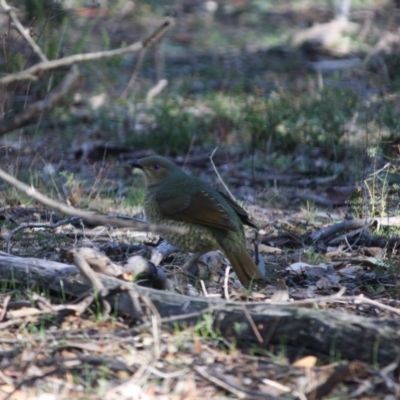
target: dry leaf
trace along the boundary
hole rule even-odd
[[[278,248],[269,246],[262,243],[258,246],[258,251],[264,253],[278,254],[282,253],[282,250]]]
[[[293,274],[299,274],[304,273],[307,267],[312,267],[311,265],[304,262],[296,262],[287,267],[286,270]]]
[[[315,366],[317,361],[317,357],[313,356],[306,356],[299,360],[295,361],[292,365],[295,367],[306,367],[310,368]]]

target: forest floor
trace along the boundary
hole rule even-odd
[[[126,2],[125,6],[87,7],[76,3],[71,10],[31,18],[29,7],[18,15],[27,26],[32,22],[33,35],[49,58],[119,48],[148,36],[163,21],[166,8],[174,18],[174,25],[155,46],[144,52],[79,64],[80,78],[63,101],[33,117],[21,128],[3,134],[4,127],[30,104],[40,101],[62,81],[66,68],[43,74],[38,82],[19,81],[1,88],[4,120],[0,152],[0,168],[63,204],[109,216],[144,219],[142,208],[144,186],[143,177],[127,168],[127,161],[156,153],[172,158],[181,168],[223,191],[226,186],[261,229],[257,233],[247,230],[248,249],[270,283],[265,289],[244,290],[229,269],[223,254],[214,251],[201,259],[196,283],[189,282],[181,268],[189,254],[163,249],[160,236],[148,232],[89,224],[52,210],[4,182],[0,182],[0,277],[0,399],[231,399],[394,399],[400,397],[400,337],[386,333],[399,327],[400,300],[398,242],[400,90],[398,11],[391,3],[354,5],[348,21],[338,20],[329,2],[315,7],[307,2],[246,1],[188,2],[161,8],[151,2]],[[339,331],[331,337],[331,349],[316,348],[306,340],[294,349],[290,339],[300,332],[288,332],[286,336],[263,335],[262,327],[251,323],[257,314],[254,308],[243,311],[259,344],[241,342],[238,325],[229,332],[217,328],[218,318],[211,312],[199,312],[193,323],[154,305],[152,290],[138,296],[143,311],[141,317],[125,313],[111,300],[63,288],[59,281],[48,286],[31,274],[26,281],[13,273],[14,263],[7,255],[70,264],[70,250],[95,249],[97,258],[124,270],[120,281],[155,286],[151,274],[136,276],[124,267],[132,256],[150,260],[164,273],[174,291],[189,298],[222,299],[238,306],[269,305],[311,308]],[[24,39],[9,30],[9,16],[0,13],[0,32],[4,45],[2,76],[37,63]],[[371,349],[363,346],[373,334],[367,327],[356,349],[340,350],[335,341],[343,327],[335,324],[335,315],[347,316],[349,326],[368,326],[368,320],[382,328],[382,341],[378,335]],[[317,343],[322,333],[310,327],[310,339]],[[81,312],[76,309],[87,301]]]

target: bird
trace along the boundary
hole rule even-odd
[[[179,250],[194,253],[185,265],[189,266],[202,254],[215,250],[220,250],[225,254],[242,285],[246,287],[251,287],[255,284],[265,286],[266,282],[260,271],[246,250],[246,242],[244,230],[244,224],[257,229],[256,224],[250,219],[246,211],[229,196],[213,188],[202,180],[188,175],[169,159],[159,156],[150,156],[131,161],[129,165],[142,171],[144,175],[145,183],[144,214],[149,222],[167,227],[184,228],[185,233],[181,233],[176,230],[164,231],[162,235],[165,239]]]

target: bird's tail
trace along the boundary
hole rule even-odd
[[[262,275],[260,271],[246,250],[236,252],[224,252],[231,264],[234,271],[238,277],[243,286],[248,287],[255,284],[262,286],[266,285],[265,279]]]

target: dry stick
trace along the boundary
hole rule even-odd
[[[263,343],[264,341],[260,333],[251,316],[247,308],[243,305],[241,307],[245,316],[259,343]]]
[[[4,320],[7,313],[8,305],[11,299],[11,296],[8,295],[4,300],[2,308],[0,315],[0,321],[2,321]]]
[[[168,82],[166,79],[161,79],[156,85],[149,89],[149,90],[146,95],[146,103],[147,105],[151,105],[152,102],[155,97],[161,93],[163,89],[167,86]]]
[[[394,370],[398,369],[399,363],[399,353],[395,360],[386,366],[373,373],[375,376],[375,374],[383,380],[388,390],[393,390],[397,384],[393,382],[393,377],[387,376],[392,374]],[[350,397],[353,398],[359,397],[367,391],[369,391],[376,385],[370,380],[365,380],[361,382],[361,385],[351,393],[350,392]]]
[[[10,387],[14,387],[14,381],[8,376],[1,371],[0,372],[0,379],[4,382]]]
[[[386,311],[391,312],[395,314],[400,315],[400,309],[396,308],[390,306],[368,298],[362,295],[356,296],[342,296],[337,294],[330,296],[324,296],[312,299],[308,299],[291,302],[270,302],[266,301],[266,303],[277,306],[299,307],[321,303],[349,302],[354,302],[354,304],[367,304]]]
[[[196,372],[204,378],[209,380],[211,382],[218,386],[235,395],[240,399],[244,399],[248,396],[246,392],[239,389],[218,378],[212,373],[207,372],[206,367],[196,366],[194,368]]]
[[[71,250],[70,253],[72,256],[74,265],[79,269],[82,275],[86,277],[91,283],[95,292],[103,296],[107,295],[108,291],[103,284],[100,279],[97,275],[91,268],[87,261],[82,256],[79,252],[75,250]]]
[[[200,280],[200,284],[205,297],[207,297],[205,298],[209,297],[209,295],[207,291],[206,287],[203,280]]]
[[[12,20],[16,28],[38,56],[43,62],[48,62],[47,58],[35,41],[32,38],[29,33],[29,29],[24,28],[16,15],[14,7],[9,6],[5,0],[0,0],[0,4]]]
[[[236,382],[232,381],[227,377],[219,373],[215,370],[208,372],[205,367],[201,366],[193,367],[197,373],[211,382],[218,386],[235,395],[240,399],[267,400],[276,400],[277,397],[268,394],[264,392],[243,388],[239,386]],[[285,399],[289,399],[294,400],[298,398],[292,396],[288,397],[283,394],[278,398]]]
[[[372,224],[373,220],[356,219],[358,220],[348,220],[325,227],[319,230],[312,233],[308,238],[312,241],[316,241],[323,240],[340,232],[343,230],[347,231],[356,229],[361,228],[365,228]]]
[[[99,294],[106,317],[108,318],[111,308],[109,302],[105,300],[105,297],[113,291],[113,289],[107,289],[102,283],[95,271],[93,271],[89,264],[77,249],[70,252],[74,263],[83,275],[91,282],[95,292]],[[131,315],[141,321],[143,313],[139,302],[137,293],[136,293],[126,285],[122,285],[118,288],[114,288],[119,292],[127,290],[132,302],[132,310]],[[143,299],[148,301],[146,303],[153,312],[153,315],[157,314],[159,320],[160,316],[158,312],[152,304],[150,300],[142,296]]]
[[[129,93],[132,89],[138,77],[140,69],[143,63],[146,53],[147,48],[144,48],[140,50],[135,68],[131,76],[127,85],[123,91],[120,96],[121,99],[125,99],[128,97]]]
[[[16,319],[8,320],[4,322],[0,322],[0,331],[4,329],[7,329],[14,325],[18,325],[20,328],[20,325],[26,320],[23,318],[20,318]]]
[[[107,320],[109,319],[111,309],[111,305],[105,300],[105,296],[107,296],[109,292],[107,288],[103,284],[100,279],[97,275],[90,267],[86,260],[76,251],[72,249],[71,253],[73,260],[74,265],[79,269],[81,273],[86,279],[90,281],[94,290],[94,294],[99,296],[103,309],[104,319]],[[91,299],[94,300],[94,297]]]
[[[43,311],[47,311],[49,312],[54,313],[55,310],[52,304],[45,298],[36,293],[33,293],[31,297],[35,304],[37,308]]]
[[[330,239],[328,243],[332,246],[342,244],[343,241],[347,241],[347,244],[351,250],[351,248],[348,242],[348,238],[353,237],[357,235],[359,238],[355,241],[357,242],[358,241],[360,237],[364,236],[366,230],[365,227],[364,227],[344,233],[343,235],[337,236],[333,239]]]
[[[55,105],[58,102],[69,92],[79,77],[79,72],[78,67],[74,65],[71,68],[70,72],[66,75],[61,83],[52,91],[47,94],[45,99],[34,103],[30,105],[22,112],[13,117],[11,121],[6,123],[3,123],[0,128],[0,136],[29,124],[33,118],[48,110],[52,109]]]
[[[346,220],[342,222],[331,225],[314,232],[308,237],[309,240],[314,241],[323,240],[340,232],[345,231],[352,230],[360,228],[366,228],[374,223],[383,226],[393,226],[400,227],[400,215],[390,217],[377,217],[362,219]]]
[[[228,266],[225,271],[224,278],[224,283],[223,288],[224,286],[224,291],[225,299],[228,301],[230,301],[229,291],[228,289],[228,285],[229,275],[231,267],[229,266]]]
[[[8,327],[7,322],[14,321],[31,317],[50,313],[54,314],[61,311],[68,310],[74,311],[77,313],[82,314],[90,304],[85,304],[85,310],[82,306],[83,303],[76,304],[62,305],[53,305],[49,303],[42,308],[35,308],[31,307],[18,310],[12,310],[6,311],[5,317],[7,318],[7,321],[3,323],[0,323],[0,330]]]
[[[142,320],[143,315],[143,311],[139,300],[140,296],[137,292],[137,291],[130,289],[132,288],[127,288],[127,291],[130,298],[133,306],[132,315],[135,320],[140,321]],[[123,289],[126,285],[122,285]]]
[[[161,340],[160,336],[161,326],[161,316],[153,303],[150,298],[146,295],[142,295],[141,298],[144,303],[145,303],[152,313],[151,318],[151,326],[153,335],[154,343],[154,355],[155,359],[159,359],[161,355]]]
[[[158,377],[165,379],[181,378],[181,377],[186,375],[189,371],[188,367],[180,370],[167,373],[159,370],[152,366],[149,366],[148,368],[152,374],[157,376]]]
[[[233,201],[236,201],[235,197],[233,195],[227,186],[222,179],[219,173],[218,172],[216,167],[213,161],[213,157],[218,148],[217,146],[213,151],[209,158],[213,168],[218,178],[223,186],[225,190]]]
[[[14,74],[10,74],[0,79],[0,85],[4,85],[13,82],[23,80],[38,80],[36,74],[61,67],[69,66],[78,62],[84,62],[124,55],[125,54],[135,52],[149,47],[153,44],[158,41],[161,36],[173,25],[174,21],[172,17],[167,17],[164,21],[149,37],[142,41],[136,42],[128,46],[119,49],[74,55],[54,60],[38,63],[23,71]]]
[[[5,239],[6,249],[7,253],[10,253],[11,249],[11,240],[14,235],[21,230],[23,230],[29,228],[40,228],[53,229],[60,226],[68,224],[74,221],[80,219],[76,217],[70,217],[65,219],[64,219],[52,224],[50,223],[23,223],[14,229],[10,231],[8,235],[5,236],[4,241]]]
[[[338,366],[324,383],[320,385],[316,388],[312,390],[307,394],[307,398],[312,399],[321,399],[326,398],[334,388],[345,380],[354,375],[354,370],[360,370],[364,369],[364,365],[358,361],[352,361],[352,362],[341,365]]]
[[[180,233],[186,233],[185,228],[176,228],[158,225],[148,224],[138,220],[132,221],[128,221],[115,218],[109,218],[84,211],[62,204],[49,198],[36,190],[33,186],[29,186],[15,178],[0,168],[0,178],[15,188],[49,208],[64,214],[81,218],[93,224],[100,225],[111,225],[122,228],[132,228],[147,232],[150,231],[154,231],[160,233],[168,231],[174,231]]]

